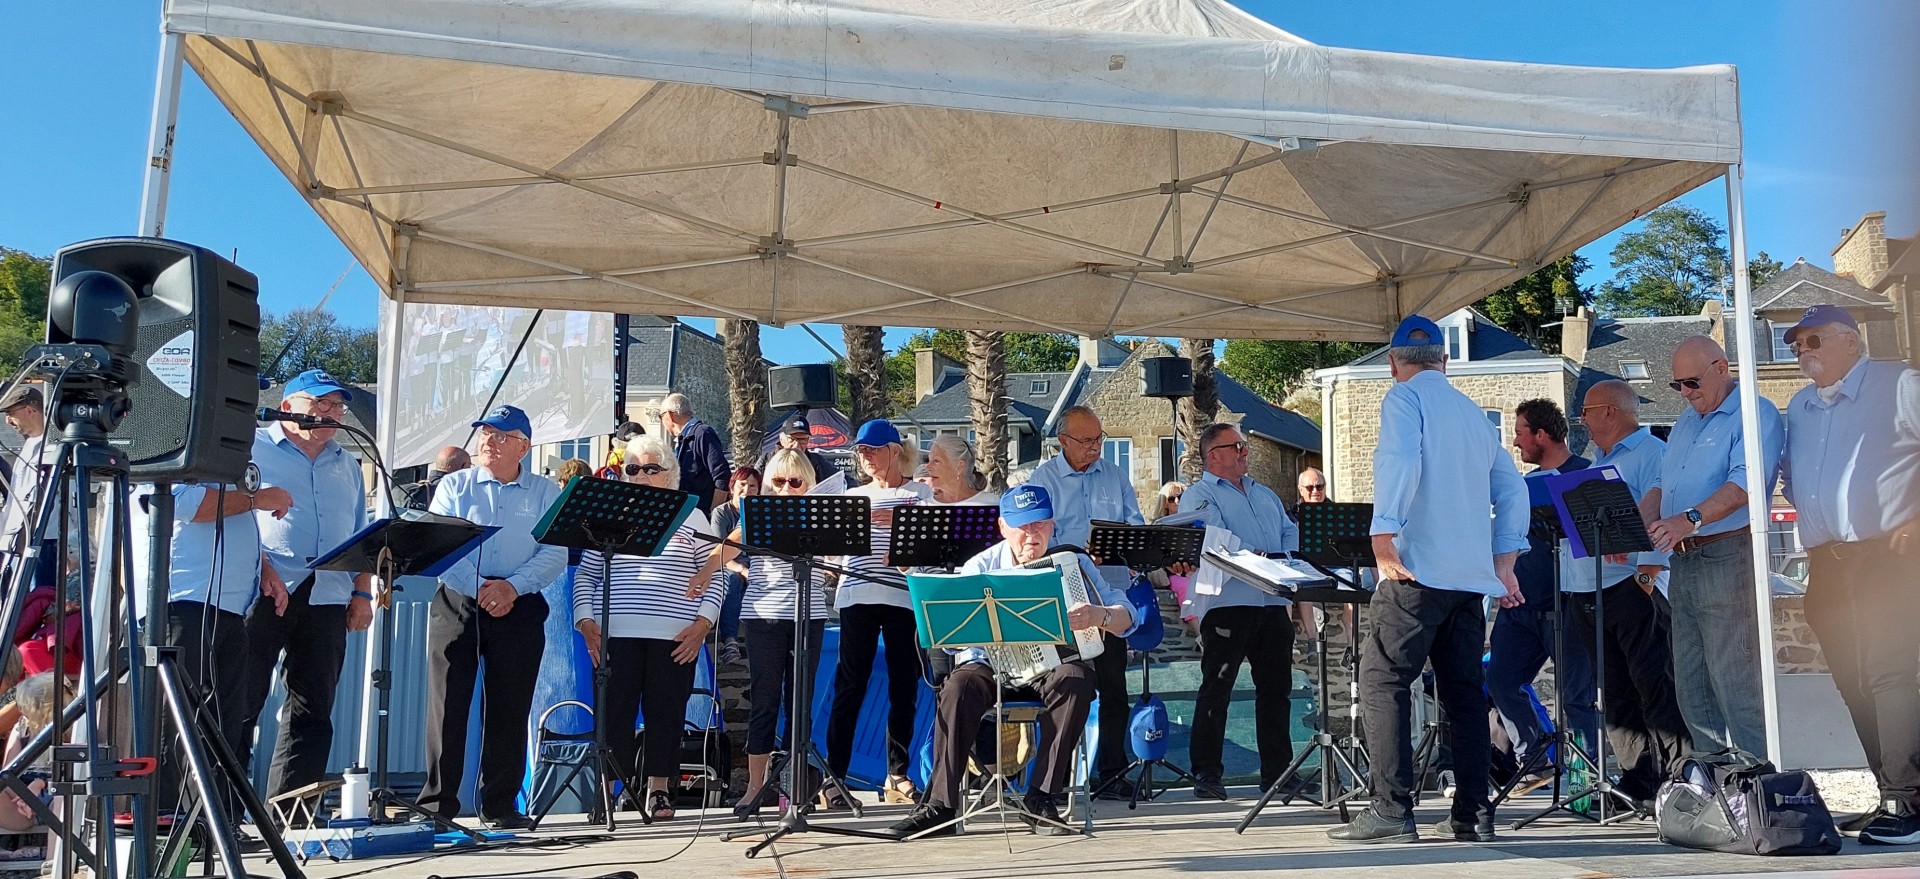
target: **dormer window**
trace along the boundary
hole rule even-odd
[[[1047,394],[1050,390],[1050,380],[1030,380],[1029,396],[1038,396]]]
[[[1621,365],[1621,376],[1630,381],[1644,381],[1650,377],[1646,361],[1623,361]]]

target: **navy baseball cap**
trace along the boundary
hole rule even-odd
[[[1017,527],[1039,521],[1052,519],[1054,515],[1049,494],[1045,488],[1039,485],[1029,483],[1013,487],[1004,493],[1000,502],[1000,516],[1008,525]]]
[[[472,423],[472,427],[488,426],[503,432],[517,432],[524,438],[531,438],[531,429],[529,417],[519,408],[509,405],[499,405],[492,409],[482,419]]]
[[[286,383],[283,393],[283,398],[303,394],[317,398],[335,392],[341,393],[345,399],[350,400],[353,394],[349,387],[338,381],[323,369],[311,369],[300,373]]]
[[[1419,315],[1411,315],[1402,320],[1394,332],[1390,347],[1397,348],[1445,344],[1445,336],[1434,321]]]
[[[782,433],[787,434],[811,434],[810,423],[804,415],[798,415],[784,422]]]
[[[862,424],[857,433],[855,440],[855,446],[881,447],[902,442],[901,435],[896,427],[887,419],[873,419]]]
[[[1790,344],[1803,332],[1830,324],[1840,324],[1858,331],[1858,323],[1844,308],[1830,304],[1816,304],[1806,309],[1800,321],[1785,332],[1783,341]]]

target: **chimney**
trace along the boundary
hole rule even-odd
[[[1725,350],[1727,343],[1726,328],[1722,303],[1717,299],[1709,298],[1705,303],[1702,309],[1701,316],[1707,319],[1709,325],[1708,334]]]
[[[1832,251],[1834,273],[1848,277],[1861,284],[1872,289],[1887,275],[1889,262],[1885,230],[1885,211],[1876,211],[1865,214],[1855,226],[1842,232],[1842,241]]]
[[[1560,352],[1577,366],[1584,365],[1588,351],[1592,322],[1592,312],[1585,305],[1579,307],[1575,313],[1563,319]]]
[[[959,364],[930,347],[916,348],[914,354],[915,398],[916,402],[923,400],[937,391],[942,377],[948,368],[957,368]]]

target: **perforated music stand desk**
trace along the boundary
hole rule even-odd
[[[1182,525],[1134,525],[1117,522],[1096,520],[1091,523],[1091,533],[1087,550],[1104,565],[1120,564],[1137,571],[1153,571],[1176,564],[1199,566],[1205,535],[1205,528]]]
[[[1344,567],[1354,568],[1369,567],[1375,564],[1370,533],[1373,515],[1373,504],[1328,502],[1299,505],[1300,548],[1297,556],[1319,568]]]
[[[891,546],[888,562],[893,567],[932,567],[952,570],[999,540],[998,507],[991,505],[933,505],[919,504],[895,508],[893,513]]]
[[[870,500],[862,495],[821,494],[792,496],[759,495],[742,498],[742,542],[754,548],[793,556],[862,556],[871,554]]]

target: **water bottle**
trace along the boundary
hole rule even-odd
[[[356,764],[346,769],[343,775],[343,784],[340,790],[340,805],[337,817],[347,820],[358,820],[367,819],[369,815],[370,789],[368,771]]]

